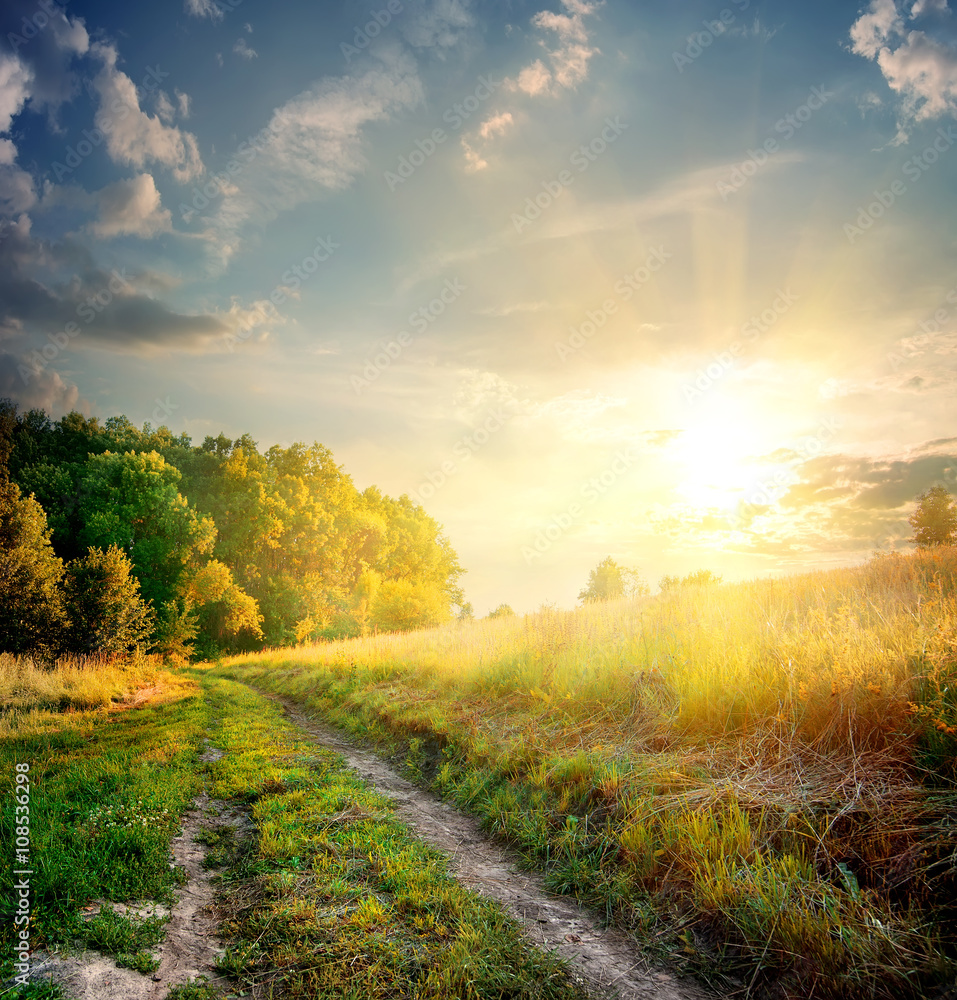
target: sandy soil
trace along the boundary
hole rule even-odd
[[[277,698],[293,722],[315,742],[338,753],[365,780],[397,804],[397,813],[423,840],[450,855],[452,874],[468,887],[501,903],[510,915],[522,924],[533,944],[556,953],[593,988],[620,1000],[713,1000],[708,993],[651,966],[632,937],[606,927],[573,899],[547,893],[535,876],[521,871],[517,859],[485,834],[476,821],[400,776],[380,757],[353,744],[346,735],[304,714],[296,703]],[[214,897],[213,874],[202,866],[206,848],[195,839],[202,829],[229,822],[241,830],[250,828],[249,817],[227,803],[208,799],[204,792],[184,818],[183,831],[171,843],[175,864],[183,866],[190,876],[170,914],[165,940],[153,953],[162,963],[153,977],[117,967],[113,959],[92,951],[69,955],[36,953],[32,965],[33,978],[51,978],[61,983],[65,995],[73,1000],[164,1000],[172,987],[203,975],[215,986],[218,978],[212,966],[223,950],[212,913]],[[141,915],[167,914],[161,906],[116,908]],[[201,758],[210,762],[222,755],[212,748]]]
[[[249,824],[248,817],[224,802],[209,799],[204,792],[195,800],[192,810],[184,816],[182,832],[171,842],[174,863],[183,867],[189,876],[188,883],[180,890],[172,911],[153,903],[146,906],[112,904],[117,911],[140,916],[169,915],[165,940],[152,952],[161,962],[155,975],[145,976],[132,970],[119,968],[112,957],[91,950],[75,954],[34,954],[31,971],[33,979],[50,978],[60,983],[65,995],[73,1000],[164,1000],[172,987],[205,975],[213,985],[218,977],[212,966],[223,950],[223,944],[216,936],[215,922],[211,912],[215,889],[211,881],[215,874],[201,866],[207,848],[195,839],[203,828],[230,823],[238,828]],[[200,759],[211,762],[223,754],[211,748]]]
[[[452,874],[470,888],[501,903],[524,927],[534,944],[556,953],[591,985],[623,1000],[709,1000],[710,995],[695,986],[680,981],[664,971],[652,969],[633,938],[621,932],[603,928],[599,920],[571,898],[552,895],[543,889],[539,879],[519,869],[517,858],[490,839],[474,820],[399,775],[377,755],[356,746],[346,735],[308,716],[292,700],[276,698],[292,721],[318,743],[341,754],[351,768],[383,794],[397,803],[397,814],[425,841],[450,855]]]

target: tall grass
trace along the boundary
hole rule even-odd
[[[481,708],[506,703],[576,727],[580,743],[592,738],[630,744],[646,738],[693,745],[773,731],[819,749],[886,749],[928,727],[945,734],[955,721],[947,685],[957,672],[957,594],[957,550],[949,548],[903,556],[881,556],[863,567],[708,587],[687,587],[660,597],[591,605],[571,612],[546,608],[533,615],[456,624],[414,633],[383,635],[233,657],[230,664],[258,664],[273,671],[310,665],[345,679],[357,671],[386,683],[399,678],[424,694]]]
[[[715,964],[755,984],[775,982],[784,995],[918,997],[951,968],[944,957],[955,941],[954,753],[957,746],[957,550],[878,557],[861,567],[715,586],[682,588],[656,597],[468,623],[412,634],[378,636],[232,658],[224,671],[298,699],[342,725],[420,751],[429,743],[435,758],[423,772],[543,865],[554,888],[577,893],[634,929],[677,920],[698,928],[663,938],[703,968]]]
[[[93,709],[126,699],[138,689],[155,683],[162,664],[161,658],[142,656],[124,660],[113,658],[70,656],[61,658],[51,667],[25,656],[0,654],[0,706],[6,710],[15,710],[55,708]]]

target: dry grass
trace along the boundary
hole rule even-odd
[[[579,893],[633,925],[649,897],[658,913],[694,919],[700,937],[681,937],[681,950],[713,964],[715,941],[732,966],[800,995],[911,997],[949,973],[943,955],[955,938],[954,756],[957,740],[957,551],[948,549],[876,558],[862,567],[723,585],[685,588],[656,597],[449,626],[411,634],[386,635],[236,657],[224,664],[235,676],[297,698],[358,731],[406,740],[435,739],[448,750],[438,783],[545,864],[556,888]]]
[[[455,699],[482,710],[508,703],[578,727],[581,742],[626,744],[655,736],[686,745],[770,733],[822,750],[889,748],[914,735],[915,714],[944,734],[952,721],[946,690],[957,661],[957,551],[949,548],[907,556],[882,556],[863,567],[702,588],[690,587],[662,597],[593,605],[569,612],[546,608],[534,615],[455,624],[414,633],[380,635],[235,657],[230,664],[254,663],[272,668],[326,667],[338,674],[381,671],[382,680],[399,679],[444,701]]]
[[[134,697],[137,689],[154,683],[162,664],[158,658],[148,657],[126,660],[71,656],[58,659],[52,668],[27,657],[0,654],[0,703],[6,711],[12,710],[20,712],[33,709],[90,709],[102,707]]]

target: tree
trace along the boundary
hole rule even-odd
[[[23,498],[17,485],[3,482],[0,486],[0,650],[11,653],[39,655],[51,659],[62,649],[66,622],[60,585],[63,573],[63,563],[54,553],[43,507],[31,496]]]
[[[623,567],[621,570],[624,584],[625,596],[632,598],[642,597],[650,594],[650,587],[640,572],[636,569]]]
[[[488,619],[494,619],[498,618],[511,617],[515,615],[515,613],[511,606],[506,603],[502,603],[488,614]]]
[[[156,626],[150,650],[178,663],[186,663],[193,654],[195,641],[198,631],[198,617],[187,598],[178,598],[163,603],[156,616]]]
[[[917,497],[917,507],[908,520],[915,532],[912,540],[921,548],[945,545],[953,545],[957,539],[957,507],[951,495],[945,487],[938,485],[929,488]]]
[[[124,552],[114,545],[104,550],[92,547],[84,557],[67,564],[64,586],[68,622],[67,641],[71,651],[85,653],[120,654],[132,651],[146,642],[153,632],[154,622],[152,611],[141,596],[139,583],[131,572],[131,564]]]
[[[189,578],[185,587],[185,596],[197,611],[200,631],[209,642],[207,652],[213,655],[222,648],[230,648],[263,638],[262,619],[257,601],[236,584],[228,567],[217,560],[210,560],[207,564],[196,571]]]
[[[590,572],[588,584],[578,595],[578,599],[584,603],[593,603],[619,599],[625,595],[625,582],[622,569],[609,555],[598,564],[596,568]]]
[[[693,586],[707,586],[720,583],[722,578],[709,570],[699,570],[688,574],[682,578],[677,576],[665,575],[659,580],[659,588],[661,592],[665,592]]]
[[[447,595],[437,586],[426,583],[417,584],[407,580],[383,581],[378,588],[371,602],[370,613],[371,624],[377,629],[384,632],[405,631],[433,627],[449,620],[449,608]]]
[[[127,552],[145,597],[158,608],[181,595],[184,572],[199,567],[198,556],[210,553],[217,533],[212,520],[199,516],[177,489],[182,475],[156,452],[118,454],[107,452],[89,458],[83,468],[80,483],[81,490],[79,542],[86,547],[105,547],[115,545]]]

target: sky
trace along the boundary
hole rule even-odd
[[[648,581],[705,568],[732,580],[861,562],[877,549],[906,548],[915,496],[937,482],[957,490],[957,17],[946,0],[873,0],[867,7],[833,0],[684,0],[667,4],[618,0],[365,0],[361,3],[198,0],[157,4],[7,0],[0,16],[0,393],[23,406],[148,422],[192,437],[251,434],[261,447],[317,441],[329,447],[357,486],[415,498],[442,524],[468,573],[461,582],[478,615],[505,601],[521,613],[547,603],[569,607],[605,555],[638,569]]]

